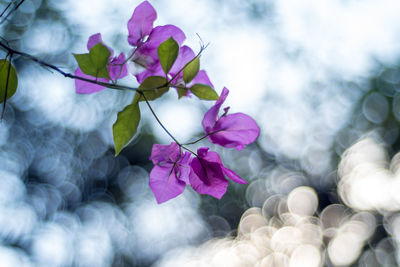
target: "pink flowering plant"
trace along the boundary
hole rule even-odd
[[[150,173],[149,185],[158,203],[162,203],[178,196],[190,185],[198,194],[207,194],[219,199],[225,194],[228,184],[227,177],[234,182],[241,184],[247,183],[232,170],[225,167],[218,153],[206,147],[199,147],[195,153],[187,147],[207,138],[212,143],[228,149],[234,148],[238,150],[255,141],[259,134],[259,128],[254,120],[248,115],[241,113],[228,114],[229,107],[221,108],[229,93],[228,88],[223,88],[221,95],[218,95],[205,70],[200,70],[200,56],[206,46],[201,43],[201,49],[196,55],[191,48],[183,44],[186,38],[184,32],[175,25],[153,26],[158,14],[148,1],[144,1],[136,7],[127,24],[128,32],[128,44],[133,47],[129,53],[114,55],[114,50],[104,43],[100,33],[90,36],[87,43],[87,53],[73,55],[79,65],[73,74],[67,73],[57,67],[25,53],[16,50],[0,40],[0,46],[8,51],[7,57],[0,61],[0,103],[3,103],[3,114],[6,102],[16,91],[18,82],[16,70],[11,64],[12,56],[16,54],[36,62],[75,80],[76,94],[91,94],[108,88],[122,90],[132,90],[136,92],[130,104],[120,111],[113,126],[113,136],[116,156],[126,147],[136,134],[141,117],[140,106],[141,101],[148,107],[156,120],[173,141],[168,145],[154,144],[150,159],[155,164]],[[173,87],[177,92],[178,98],[195,96],[201,100],[217,101],[205,114],[202,123],[205,133],[203,137],[185,144],[178,141],[167,129],[157,116],[150,102],[163,96]],[[139,84],[137,88],[120,84],[119,80],[129,75],[133,74]],[[140,71],[127,70],[129,61],[140,67]]]
[[[136,133],[140,120],[140,102],[145,102],[157,121],[171,138],[173,142],[168,145],[154,144],[150,159],[155,164],[150,173],[149,185],[158,203],[162,203],[178,196],[185,190],[186,186],[190,186],[200,194],[207,194],[219,199],[225,194],[228,184],[227,177],[234,182],[242,184],[247,183],[233,171],[224,166],[220,157],[216,151],[210,151],[208,147],[200,147],[195,153],[186,146],[193,144],[207,137],[210,142],[226,148],[235,148],[240,151],[247,145],[255,141],[259,134],[259,128],[254,120],[248,115],[241,113],[228,114],[229,107],[224,108],[224,112],[220,116],[220,110],[230,91],[225,87],[219,97],[216,92],[206,72],[200,69],[200,55],[206,46],[201,47],[200,52],[196,55],[191,48],[183,44],[186,37],[183,31],[174,25],[152,26],[157,17],[155,9],[147,0],[136,7],[127,25],[128,29],[128,42],[133,48],[128,58],[122,53],[117,57],[113,57],[113,50],[104,44],[99,33],[90,37],[87,46],[89,53],[74,55],[79,65],[74,75],[88,79],[86,80],[75,79],[76,92],[85,94],[97,92],[107,87],[107,83],[116,85],[118,80],[128,75],[127,62],[131,61],[141,66],[142,70],[133,74],[140,85],[131,103],[118,113],[117,119],[113,126],[113,132],[116,155],[127,145]],[[187,144],[180,143],[166,128],[161,122],[152,108],[149,102],[163,96],[171,87],[176,89],[179,98],[194,95],[203,100],[216,100],[215,104],[206,112],[202,122],[205,134],[202,138]]]

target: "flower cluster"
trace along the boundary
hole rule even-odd
[[[152,26],[157,17],[155,9],[147,0],[136,7],[127,24],[128,32],[128,44],[133,47],[128,57],[122,53],[114,58],[114,51],[103,43],[100,32],[90,37],[87,44],[88,54],[74,54],[79,66],[75,72],[76,93],[86,94],[100,91],[107,87],[119,89],[117,84],[118,80],[128,75],[127,62],[131,61],[142,68],[133,74],[140,85],[136,90],[136,94],[131,104],[118,113],[117,119],[113,126],[113,133],[116,155],[127,145],[136,133],[141,116],[139,102],[145,101],[158,122],[174,141],[169,145],[154,144],[150,160],[155,164],[150,174],[150,186],[159,204],[180,195],[184,190],[186,185],[190,185],[196,192],[220,198],[225,194],[228,184],[226,176],[235,182],[240,184],[247,183],[233,171],[224,166],[218,154],[207,147],[198,148],[197,153],[193,152],[176,140],[166,129],[159,120],[148,102],[160,97],[172,87],[176,89],[179,97],[194,95],[203,100],[216,100],[215,104],[206,113],[202,122],[206,137],[213,143],[228,148],[242,149],[247,145],[255,141],[259,134],[259,129],[255,121],[247,115],[242,113],[228,114],[229,107],[225,108],[223,114],[219,117],[220,109],[230,91],[225,87],[220,96],[215,92],[214,87],[205,71],[200,69],[199,57],[204,46],[196,56],[191,48],[183,44],[186,37],[183,31],[174,25]]]
[[[132,16],[127,24],[128,32],[128,43],[133,47],[133,51],[127,59],[123,52],[117,57],[112,58],[113,50],[105,45],[102,40],[100,32],[90,36],[86,47],[90,51],[95,45],[100,43],[107,47],[110,52],[107,64],[107,68],[110,76],[105,78],[98,75],[89,75],[83,71],[78,67],[75,72],[76,76],[107,83],[111,80],[114,82],[128,75],[127,62],[130,60],[143,67],[143,71],[134,74],[139,84],[143,83],[146,78],[153,76],[164,76],[164,72],[158,56],[158,49],[161,44],[170,38],[173,38],[179,46],[179,53],[172,67],[167,73],[167,78],[174,78],[168,82],[172,85],[178,86],[182,84],[184,88],[189,88],[195,84],[204,84],[214,88],[207,74],[204,70],[199,70],[195,76],[187,83],[183,80],[183,74],[182,69],[197,56],[192,49],[185,45],[181,46],[186,37],[183,31],[174,25],[169,25],[157,26],[153,28],[153,24],[157,17],[156,11],[148,1],[144,1],[135,8]],[[82,94],[88,94],[100,91],[106,88],[106,86],[79,80],[75,80],[76,92]],[[190,95],[190,90],[186,90],[186,95]]]
[[[224,166],[218,154],[207,147],[202,147],[197,150],[197,154],[192,159],[189,152],[183,153],[181,147],[174,142],[169,145],[164,145],[154,144],[150,159],[155,165],[150,174],[150,186],[159,204],[180,195],[184,190],[186,185],[190,185],[197,192],[201,194],[207,194],[219,199],[224,195],[227,189],[228,183],[225,177],[226,176],[235,182],[242,184],[247,182],[233,171]],[[211,142],[227,148],[235,147],[239,151],[247,145],[255,141],[259,134],[259,128],[254,120],[248,115],[241,113],[227,114],[229,107],[225,108],[222,116],[218,117],[221,106],[224,102],[229,92],[228,88],[224,88],[219,98],[216,102],[207,112],[204,117],[202,122],[206,135]]]
[[[109,77],[105,78],[98,77],[98,74],[94,77],[86,74],[78,67],[75,72],[76,76],[82,77],[107,83],[111,80],[115,81],[128,75],[128,71],[125,56],[122,52],[118,57],[113,57],[113,50],[103,44],[102,38],[100,32],[89,37],[87,44],[87,49],[90,51],[95,45],[100,44],[104,45],[106,47],[110,54],[107,60],[107,69],[109,73]],[[93,83],[86,82],[76,78],[75,83],[76,92],[82,94],[87,94],[91,93],[98,92],[106,88],[105,86]]]

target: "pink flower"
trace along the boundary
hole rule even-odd
[[[145,68],[146,69],[136,74],[137,82],[142,83],[148,76],[165,76],[158,58],[157,50],[160,44],[171,37],[177,42],[180,47],[179,55],[169,73],[170,78],[174,77],[187,63],[195,57],[194,51],[187,46],[181,46],[186,37],[182,30],[173,25],[158,26],[153,29],[153,24],[157,16],[156,12],[152,5],[149,2],[145,1],[136,7],[131,18],[128,22],[128,30],[129,34],[128,39],[129,44],[137,47],[132,60]],[[201,70],[198,74],[188,86],[197,83],[205,84],[213,87],[205,71]],[[182,77],[183,73],[181,72],[171,83],[177,85],[182,82]],[[143,40],[148,36],[147,41]]]
[[[225,86],[219,98],[216,102],[206,113],[203,119],[202,124],[210,142],[228,148],[234,147],[238,150],[243,149],[246,145],[255,141],[259,134],[259,128],[254,120],[248,115],[241,113],[227,114],[229,107],[224,109],[225,112],[222,116],[218,117],[218,113],[228,94],[229,91]]]
[[[135,9],[132,16],[127,25],[129,34],[128,39],[129,44],[133,46],[137,46],[141,43],[144,38],[150,34],[153,28],[153,22],[156,20],[157,16],[156,12],[152,5],[147,1],[145,1],[138,5]]]
[[[152,153],[150,159],[155,165],[150,173],[150,179],[149,184],[158,204],[162,203],[179,195],[183,192],[187,184],[189,184],[190,162],[190,154],[187,152],[183,154],[176,143],[173,142],[169,145],[165,145],[153,144]]]
[[[209,152],[207,147],[203,147],[198,149],[197,153],[198,157],[192,159],[190,166],[191,166],[191,171],[189,176],[190,184],[197,193],[203,194],[207,194],[219,199],[224,195],[227,189],[228,182],[224,176],[228,176],[234,182],[242,184],[247,183],[233,171],[225,167],[222,162],[219,156],[216,152],[211,151]]]
[[[144,53],[140,54],[142,50],[139,47],[138,51],[140,52],[133,57],[137,59],[142,56],[142,64],[144,63],[143,58],[147,58],[147,63],[145,62],[146,69],[139,73],[135,75],[139,83],[144,81],[147,77],[152,76],[165,76],[164,72],[158,59],[158,55],[156,53],[157,49],[155,48]],[[171,84],[178,85],[185,84],[183,80],[183,72],[182,70],[188,62],[189,63],[195,56],[193,50],[189,47],[185,45],[181,47],[177,58],[174,64],[168,74],[169,78],[175,77]],[[200,70],[190,83],[186,84],[187,89],[188,88],[197,83],[208,85],[213,88],[213,85],[210,80],[205,70]],[[186,95],[190,95],[189,91]]]
[[[142,83],[147,77],[152,76],[165,76],[158,58],[157,50],[159,45],[171,37],[181,46],[186,37],[182,30],[177,27],[173,25],[156,26],[151,32],[147,40],[138,47],[133,58],[134,61],[139,63],[145,67],[145,70],[135,75],[139,83]]]
[[[122,52],[118,57],[113,57],[113,50],[104,44],[101,37],[100,32],[89,37],[87,44],[87,48],[90,52],[90,50],[95,44],[101,43],[109,49],[110,55],[109,62],[107,66],[108,71],[111,79],[115,81],[128,75],[127,65],[125,63],[125,56]],[[88,82],[77,79],[75,79],[75,83],[76,93],[83,94],[89,94],[97,92],[102,90],[107,87],[93,83]],[[97,78],[90,75],[84,74],[79,67],[75,71],[74,75],[96,81],[98,81],[107,83],[111,80],[104,78]]]

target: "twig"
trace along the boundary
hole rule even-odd
[[[0,47],[4,48],[6,50],[11,54],[14,54],[19,55],[25,58],[35,62],[41,65],[49,68],[61,74],[66,77],[73,79],[76,79],[95,84],[104,86],[112,89],[136,91],[139,88],[133,87],[129,87],[129,86],[113,84],[90,79],[75,75],[64,71],[54,65],[51,64],[43,61],[29,54],[16,50],[12,48],[8,45],[0,41]]]
[[[187,66],[197,58],[200,57],[200,56],[204,50],[208,47],[209,44],[208,44],[204,46],[202,46],[201,45],[200,50],[196,56],[191,60],[187,63],[186,63],[184,67],[183,67],[172,77],[168,83],[171,84],[172,81],[183,71],[186,67]]]
[[[11,6],[12,2],[10,2],[2,12],[0,15],[0,17],[2,17],[6,11],[7,11],[10,6]]]
[[[163,129],[175,142],[176,143],[180,146],[182,146],[181,145],[177,139],[170,133],[162,123],[154,111],[150,104],[145,95],[142,91],[136,91],[141,94],[141,95],[144,99],[148,107],[155,118],[159,124]]]
[[[0,21],[0,24],[3,24],[13,12],[15,12],[25,0],[21,0],[6,16],[1,20],[3,21]],[[3,14],[6,11],[3,11],[2,16]],[[9,7],[5,8],[8,9],[8,8]]]
[[[138,90],[137,92],[143,97],[149,109],[154,117],[158,123],[162,128],[173,140],[179,147],[184,149],[188,151],[197,157],[199,156],[194,152],[188,148],[184,145],[179,142],[166,128],[160,120],[153,109],[149,102],[145,96],[143,92]]]

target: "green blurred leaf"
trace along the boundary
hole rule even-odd
[[[188,83],[193,80],[194,77],[198,74],[200,67],[200,62],[199,57],[196,57],[185,66],[183,70],[183,79],[185,83]]]
[[[147,100],[151,101],[156,99],[160,97],[169,90],[169,86],[164,86],[168,83],[167,82],[165,78],[160,76],[150,76],[145,79],[139,87],[138,89],[142,91]],[[142,95],[138,92],[137,92],[134,99],[134,102],[144,101],[145,100]]]
[[[97,71],[92,62],[89,53],[85,53],[87,54],[73,54],[79,66],[83,73],[93,76],[96,76],[96,73]]]
[[[89,53],[83,54],[73,54],[79,66],[83,73],[90,75],[94,77],[105,78],[110,79],[110,78],[107,66],[109,58],[111,54],[109,50],[103,44],[99,43],[92,47]]]
[[[160,45],[157,50],[160,63],[166,75],[168,75],[168,73],[173,65],[178,55],[179,51],[179,46],[177,42],[171,37],[169,39],[160,44]]]
[[[207,85],[203,84],[195,84],[190,88],[191,92],[199,98],[205,100],[216,100],[220,97],[218,95],[213,88]]]
[[[18,79],[16,70],[8,60],[3,59],[1,60],[0,61],[0,103],[1,103],[12,97],[15,93],[17,89],[18,83]],[[8,83],[7,81],[8,78]]]
[[[176,88],[178,93],[178,99],[179,99],[186,95],[188,91],[188,90],[187,88],[183,88],[183,86],[184,85],[179,85],[182,86],[182,87],[178,87]]]
[[[113,136],[115,147],[115,156],[117,156],[126,145],[128,145],[134,135],[137,131],[138,126],[140,121],[141,115],[139,107],[139,103],[135,102],[125,107],[122,111],[118,113],[116,121],[113,126]]]
[[[111,54],[107,47],[102,44],[103,43],[98,43],[91,48],[89,52],[90,55],[93,63],[96,67],[103,67],[107,65],[109,58]]]

